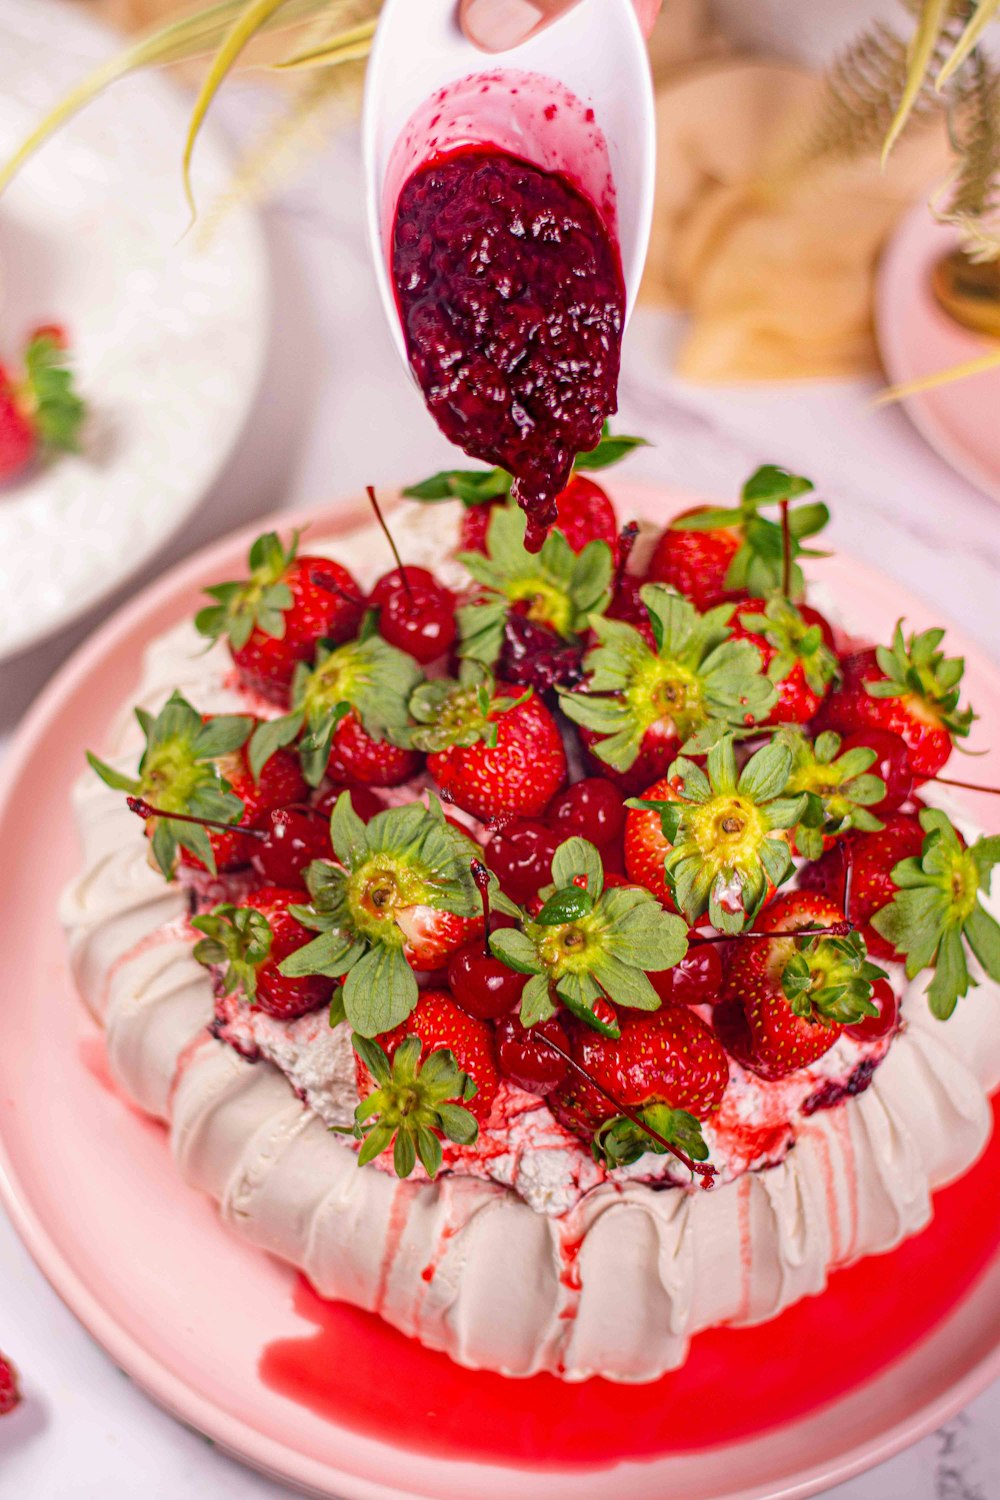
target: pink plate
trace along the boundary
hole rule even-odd
[[[995,342],[963,328],[944,314],[932,295],[929,280],[933,264],[957,243],[955,231],[936,223],[923,203],[906,216],[881,261],[876,296],[876,329],[883,363],[891,384],[902,384],[973,361],[997,347]],[[986,493],[1000,499],[1000,432],[995,417],[1000,404],[1000,372],[999,368],[909,397],[904,403],[907,414],[929,444],[952,468]]]
[[[237,573],[258,524],[183,565],[113,618],[63,669],[26,719],[6,768],[0,811],[0,906],[5,973],[0,1071],[0,1187],[15,1224],[51,1283],[120,1366],[165,1407],[250,1464],[321,1495],[351,1500],[466,1500],[472,1493],[486,1500],[563,1500],[569,1489],[578,1500],[755,1500],[807,1496],[886,1458],[966,1404],[1000,1369],[1000,1142],[989,1149],[977,1173],[939,1195],[935,1226],[900,1250],[836,1275],[827,1293],[785,1313],[780,1329],[713,1331],[696,1341],[688,1370],[651,1387],[626,1390],[589,1383],[585,1388],[466,1375],[364,1315],[329,1305],[340,1353],[323,1365],[324,1392],[304,1385],[324,1351],[323,1310],[288,1268],[227,1235],[210,1204],[183,1185],[169,1158],[164,1132],[129,1108],[108,1083],[100,1040],[71,987],[55,912],[57,892],[79,863],[67,798],[87,745],[100,746],[107,722],[135,687],[145,645],[195,606],[202,585]],[[916,626],[931,624],[925,607],[885,577],[838,557],[817,565],[859,630],[884,639],[900,614]],[[949,643],[967,656],[969,694],[982,715],[975,734],[980,745],[1000,744],[1000,675],[957,630]],[[618,484],[614,488],[621,512],[665,516],[692,502],[689,496]],[[359,518],[354,507],[276,517],[282,529],[309,523],[317,536],[345,529]],[[777,1393],[774,1411],[756,1417],[747,1398],[748,1366]],[[565,1443],[587,1409],[596,1412],[595,1430],[569,1461]],[[702,1381],[702,1430],[697,1436],[683,1415],[694,1380]],[[813,1370],[823,1406],[791,1407],[785,1393],[809,1384]],[[975,763],[975,777],[995,782],[999,751]],[[951,1288],[935,1300],[899,1294],[906,1287]],[[990,824],[989,798],[969,799],[970,812]],[[838,1344],[834,1380],[823,1371],[828,1348]],[[510,1422],[510,1448],[496,1443]]]

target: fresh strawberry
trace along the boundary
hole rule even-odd
[[[17,1372],[14,1366],[4,1355],[0,1353],[0,1416],[8,1414],[17,1407],[21,1399]]]
[[[872,997],[874,983],[886,976],[867,960],[866,948],[857,933],[845,932],[842,936],[822,936],[801,941],[746,939],[732,943],[723,993],[723,1001],[738,1001],[743,1008],[750,1036],[750,1066],[768,1079],[777,1079],[809,1066],[832,1047],[845,1027],[875,1013]],[[778,898],[769,909],[761,930],[782,933],[840,926],[845,921],[840,904],[815,892],[793,891]]]
[[[608,1166],[624,1165],[648,1151],[662,1150],[633,1120],[622,1113],[622,1106],[637,1115],[667,1140],[700,1161],[708,1156],[698,1122],[709,1117],[719,1107],[730,1077],[725,1050],[713,1032],[686,1006],[664,1005],[658,1012],[623,1019],[621,1035],[617,1040],[580,1028],[575,1032],[573,1050],[576,1060],[594,1082],[587,1083],[573,1072],[548,1100],[555,1114],[566,1127],[592,1143],[594,1154]]]
[[[12,479],[24,470],[34,457],[37,449],[37,437],[33,424],[19,401],[16,388],[8,372],[0,365],[0,483]]]
[[[614,550],[617,542],[617,517],[609,497],[602,487],[580,474],[575,474],[557,498],[555,528],[562,532],[573,551],[579,554],[589,542],[596,540],[606,541]],[[487,504],[467,508],[463,515],[460,532],[461,550],[486,552],[490,517],[495,506],[507,503],[499,498]]]
[[[499,1085],[493,1030],[487,1023],[469,1015],[457,1005],[448,989],[424,990],[415,1008],[403,1024],[378,1039],[390,1060],[408,1035],[419,1038],[421,1061],[425,1062],[432,1052],[448,1049],[461,1069],[474,1083],[478,1092],[464,1102],[478,1121],[484,1122],[489,1118]],[[372,1079],[360,1057],[357,1064],[358,1089],[362,1097],[372,1089]]]
[[[777,699],[767,719],[768,724],[790,723],[803,724],[814,716],[838,671],[838,663],[833,648],[833,636],[829,625],[819,612],[804,604],[797,607],[778,594],[769,600],[751,599],[737,607],[733,617],[732,638],[750,641],[760,652],[765,675],[776,685]]]
[[[201,610],[194,619],[197,630],[210,639],[226,638],[241,681],[247,688],[279,706],[287,706],[290,685],[298,663],[312,661],[320,639],[340,643],[355,636],[365,609],[361,590],[347,569],[328,558],[297,554],[298,532],[285,547],[274,532],[260,536],[249,550],[249,579],[215,586],[205,590],[215,602]]]
[[[370,1039],[387,1033],[409,1017],[419,998],[415,970],[428,971],[444,967],[450,955],[483,931],[483,897],[474,868],[484,876],[488,893],[496,898],[496,881],[481,864],[479,846],[465,833],[449,823],[436,799],[429,808],[416,801],[380,812],[365,823],[353,809],[350,793],[343,793],[334,808],[330,824],[334,861],[311,865],[305,876],[312,902],[302,919],[316,937],[281,965],[285,975],[320,974],[344,979],[343,1010],[354,1031]]]
[[[142,708],[135,711],[146,741],[136,776],[130,777],[87,752],[88,763],[107,785],[134,798],[138,804],[148,804],[157,812],[146,822],[154,860],[168,880],[174,876],[179,851],[184,851],[214,874],[217,870],[213,837],[228,841],[231,835],[199,825],[199,820],[236,825],[244,815],[244,803],[234,794],[222,770],[223,762],[230,765],[254,728],[251,716],[235,715],[202,716],[176,691],[155,717]],[[283,795],[291,782],[281,773],[277,778]],[[240,862],[248,862],[250,851],[242,850]],[[176,822],[169,815],[180,815]]]
[[[540,814],[563,784],[567,771],[565,753],[556,722],[539,697],[531,689],[521,692],[503,683],[495,683],[488,669],[475,662],[463,662],[458,683],[446,678],[423,683],[410,698],[410,714],[417,721],[409,742],[428,754],[428,769],[446,800],[485,822],[517,816]]]
[[[355,714],[349,714],[341,720],[333,734],[325,772],[333,778],[368,787],[390,787],[399,785],[413,777],[421,767],[422,757],[412,751],[369,734]]]
[[[481,916],[467,917],[440,910],[431,906],[418,904],[399,909],[396,914],[396,923],[406,940],[403,953],[411,968],[417,972],[433,972],[444,968],[452,955],[483,933],[483,921]]]
[[[260,725],[252,737],[249,753],[251,767],[256,772],[275,748],[298,741],[303,771],[310,786],[319,786],[327,776],[335,782],[373,786],[395,786],[415,775],[423,760],[417,752],[403,747],[410,728],[407,703],[422,675],[413,659],[378,636],[367,632],[361,639],[333,648],[321,642],[312,668],[299,662],[292,683],[292,709],[288,714]]]
[[[842,661],[844,684],[827,698],[818,720],[821,725],[849,735],[872,728],[896,733],[905,741],[916,783],[935,776],[948,761],[955,738],[967,738],[975,715],[970,708],[960,708],[960,684],[965,664],[961,658],[946,658],[939,648],[945,632],[937,628],[904,638],[901,621],[896,628],[892,645],[856,652]]]
[[[775,687],[761,672],[761,652],[748,641],[733,639],[730,629],[731,606],[723,605],[701,615],[689,601],[659,583],[644,585],[640,593],[650,625],[646,633],[620,620],[591,616],[591,625],[598,644],[584,658],[587,676],[580,691],[560,691],[560,703],[567,716],[597,737],[589,740],[590,751],[614,773],[636,776],[636,762],[655,776],[667,769],[666,744],[674,748],[705,731],[714,735],[728,724],[741,730],[766,719],[777,698]]]
[[[658,540],[649,567],[649,579],[667,584],[690,599],[699,610],[705,610],[733,596],[726,586],[727,573],[743,542],[741,527],[727,525],[705,530],[685,528],[681,523],[690,517],[706,516],[712,512],[709,506],[698,506],[680,513]]]
[[[241,987],[247,1000],[275,1019],[291,1020],[329,1003],[334,987],[334,980],[321,976],[286,977],[278,967],[285,959],[309,943],[313,935],[293,916],[289,908],[303,901],[303,892],[267,886],[250,893],[238,905],[224,904],[215,907],[211,913],[192,919],[192,926],[204,935],[194,946],[194,956],[200,963],[220,969],[223,994],[228,994]]]
[[[703,610],[743,594],[759,596],[778,589],[796,599],[803,595],[804,579],[797,558],[818,555],[801,543],[822,529],[830,518],[826,506],[817,501],[791,506],[814,489],[811,482],[774,465],[764,465],[744,484],[738,505],[732,508],[699,506],[682,513],[661,536],[651,562],[649,578],[671,585]],[[787,513],[789,578],[784,578],[786,545],[780,518],[770,519],[761,514],[762,508],[781,505]]]
[[[253,841],[235,831],[237,826],[267,827],[269,811],[305,801],[309,790],[302,774],[298,757],[288,749],[276,749],[260,770],[259,779],[255,780],[249,765],[246,744],[219,759],[217,765],[232,794],[239,798],[244,807],[232,833],[211,829],[209,836],[217,869],[223,871],[249,864],[255,851]],[[204,869],[202,859],[183,847],[180,856],[181,864]]]
[[[672,847],[664,834],[660,815],[656,810],[632,808],[627,812],[624,841],[625,870],[630,879],[650,891],[670,911],[677,910],[666,879],[664,863],[666,855]],[[645,789],[642,794],[642,800],[661,802],[679,800],[681,780],[662,778]]]
[[[849,858],[851,870],[849,917],[860,930],[869,951],[880,959],[902,961],[891,945],[870,925],[872,917],[890,903],[898,892],[890,872],[898,862],[921,854],[924,834],[917,817],[898,812],[884,819],[884,828],[879,831],[848,834],[837,847],[827,852],[816,862],[803,866],[799,873],[799,883],[803,889],[820,893],[839,901],[843,898],[846,864]]]

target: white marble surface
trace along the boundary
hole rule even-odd
[[[646,319],[630,332],[622,394],[621,427],[643,432],[657,443],[632,461],[632,470],[725,497],[760,460],[779,461],[812,475],[836,510],[830,540],[864,552],[962,624],[992,654],[1000,659],[996,603],[1000,566],[998,507],[951,473],[924,445],[900,412],[870,410],[866,383],[704,391],[680,387],[668,377],[670,323]],[[236,457],[186,530],[136,586],[216,536],[273,509],[321,500],[369,482],[388,485],[422,476],[451,457],[399,366],[381,319],[359,223],[359,170],[351,139],[333,144],[264,211],[276,285],[276,321],[264,385]],[[0,1422],[0,1500],[91,1500],[275,1499],[291,1492],[242,1468],[154,1407],[108,1360],[51,1291],[0,1214],[0,1344],[20,1365],[28,1400],[15,1415]],[[997,1386],[947,1427],[883,1467],[829,1493],[830,1500],[989,1500],[1000,1495],[1000,1391]],[[114,601],[68,634],[0,669],[0,750],[29,703],[74,646],[111,608]],[[246,139],[267,103],[252,86],[242,85],[228,95],[221,113],[234,135]]]

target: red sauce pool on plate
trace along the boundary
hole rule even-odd
[[[650,1384],[616,1384],[599,1378],[569,1385],[547,1374],[521,1380],[461,1369],[445,1355],[427,1350],[369,1313],[319,1298],[302,1277],[295,1279],[294,1308],[312,1328],[264,1348],[258,1372],[269,1389],[355,1431],[435,1456],[558,1470],[588,1469],[737,1442],[803,1417],[875,1378],[949,1317],[1000,1251],[1000,1099],[993,1100],[994,1133],[980,1162],[955,1183],[934,1194],[934,1217],[927,1228],[889,1254],[869,1257],[832,1274],[827,1291],[789,1307],[778,1319],[753,1328],[713,1328],[695,1337],[686,1365]]]
[[[409,359],[430,411],[445,434],[470,455],[507,469],[515,478],[515,494],[529,515],[529,544],[539,545],[555,514],[555,497],[567,485],[575,455],[597,445],[605,419],[616,410],[625,296],[619,253],[596,207],[561,175],[543,171],[505,152],[485,147],[461,150],[419,168],[405,183],[398,201],[392,239],[392,273]]]

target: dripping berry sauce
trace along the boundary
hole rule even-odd
[[[410,363],[430,410],[443,432],[469,455],[506,468],[514,477],[514,494],[528,514],[528,546],[536,551],[556,514],[555,498],[568,482],[575,457],[598,444],[605,419],[616,411],[625,292],[618,249],[596,207],[565,179],[494,148],[474,146],[421,166],[405,183],[397,206],[392,245],[392,274]]]

